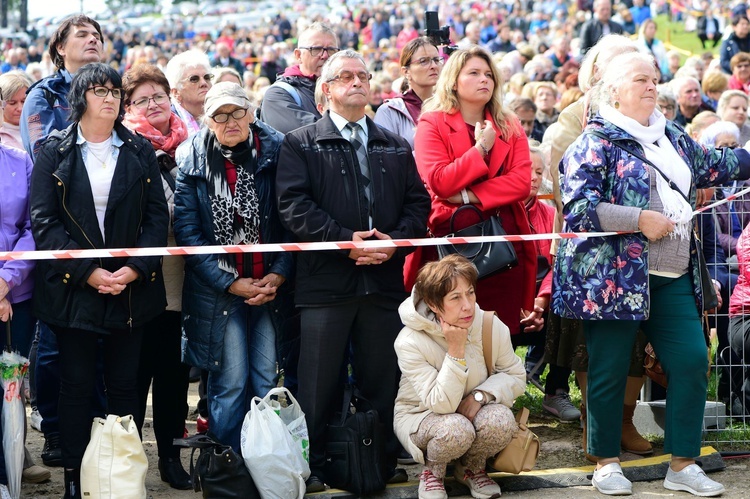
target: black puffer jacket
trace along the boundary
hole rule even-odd
[[[77,123],[63,130],[52,133],[42,147],[32,173],[30,200],[33,235],[39,250],[65,250],[113,248],[166,247],[169,216],[155,154],[149,142],[117,123],[114,130],[123,141],[111,185],[104,223],[105,239],[100,232],[90,184],[77,141]],[[163,311],[167,305],[159,257],[118,257],[113,258],[44,260],[37,264],[34,303],[34,314],[41,320],[52,325],[82,329],[102,333],[140,326]],[[118,295],[101,294],[86,281],[98,266],[112,272],[126,265],[137,271],[139,278]]]
[[[343,137],[326,111],[320,121],[287,134],[282,144],[276,176],[279,211],[283,224],[302,241],[311,242],[334,241],[351,241],[354,231],[368,231],[367,211],[361,209],[358,182],[359,167],[352,144]],[[419,176],[411,149],[405,139],[379,127],[368,118],[368,152],[374,208],[373,227],[395,239],[425,237],[430,204],[429,196]],[[300,305],[330,304],[371,294],[379,294],[402,300],[406,297],[403,281],[403,268],[405,257],[414,247],[399,248],[391,259],[380,265],[357,266],[355,261],[349,258],[349,250],[333,251],[311,251],[299,253],[297,262],[296,303]]]

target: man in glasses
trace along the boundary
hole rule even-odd
[[[70,108],[68,94],[73,77],[80,68],[89,63],[101,62],[104,56],[102,42],[103,38],[100,26],[95,20],[84,15],[74,15],[65,19],[51,37],[49,45],[49,54],[58,71],[36,83],[28,90],[20,121],[22,141],[25,149],[33,160],[45,139],[55,130],[63,130],[72,123],[69,119]],[[56,338],[47,325],[39,321],[37,325],[38,345],[35,362],[31,354],[32,362],[30,369],[35,369],[36,409],[32,413],[32,422],[41,417],[40,427],[46,439],[41,456],[45,466],[62,466],[58,413],[59,387],[59,353]],[[105,405],[102,376],[99,369],[98,391],[94,397],[93,412],[97,415],[103,415]]]
[[[410,147],[405,139],[379,127],[365,115],[371,76],[361,55],[348,49],[331,56],[321,71],[321,89],[329,104],[329,110],[316,122],[288,133],[282,143],[276,177],[279,212],[283,223],[301,242],[382,240],[420,237],[424,236],[429,207],[429,197],[419,177]],[[406,481],[406,473],[395,468],[400,446],[393,433],[393,417],[398,378],[398,368],[393,342],[402,327],[397,308],[406,296],[402,275],[405,258],[411,248],[371,248],[346,250],[298,253],[295,300],[300,312],[302,326],[299,371],[298,399],[305,414],[309,432],[311,476],[308,480],[308,492],[321,491],[325,480],[325,428],[342,392],[341,374],[350,360],[358,389],[377,411],[383,424],[385,451],[383,466],[388,472],[384,479],[391,483]]]
[[[298,38],[298,47],[293,51],[297,64],[291,66],[278,76],[276,82],[267,89],[261,105],[260,119],[284,134],[299,127],[313,123],[322,117],[316,108],[314,96],[315,84],[324,64],[339,48],[337,36],[330,27],[322,23],[317,22],[312,24],[302,32]]]

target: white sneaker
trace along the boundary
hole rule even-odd
[[[12,497],[6,484],[0,484],[0,499],[12,499]]]
[[[721,484],[708,478],[703,470],[696,464],[691,464],[679,472],[674,471],[669,467],[664,483],[664,488],[675,491],[685,491],[697,496],[704,497],[712,497],[720,495],[725,492],[725,487]]]
[[[619,463],[611,463],[604,466],[600,469],[594,471],[592,481],[592,485],[601,493],[607,495],[632,495],[632,484],[624,475]]]
[[[418,499],[447,499],[448,497],[442,480],[434,476],[430,470],[425,469],[421,474],[419,483],[418,494]]]
[[[31,410],[30,419],[30,426],[35,430],[41,432],[41,424],[43,419],[37,409]]]
[[[473,498],[478,499],[494,499],[501,497],[501,490],[499,485],[487,475],[486,470],[479,470],[475,472],[457,464],[455,467],[454,476],[457,481],[467,486]]]

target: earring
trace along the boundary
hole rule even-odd
[[[615,109],[619,109],[620,105],[619,101],[615,101],[614,103],[614,107]]]

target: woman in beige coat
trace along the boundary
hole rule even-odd
[[[443,485],[447,463],[456,460],[455,473],[457,480],[467,486],[475,498],[500,497],[500,488],[485,472],[485,460],[502,450],[510,441],[517,428],[511,408],[515,399],[525,391],[525,371],[521,360],[513,351],[508,327],[495,316],[492,328],[492,356],[495,370],[489,377],[482,350],[482,324],[483,312],[476,304],[475,290],[477,278],[476,268],[462,256],[450,255],[437,262],[429,262],[420,271],[411,297],[401,304],[399,311],[404,327],[394,343],[402,376],[395,406],[394,430],[401,443],[424,468],[420,478],[419,499],[437,499],[448,498]]]

